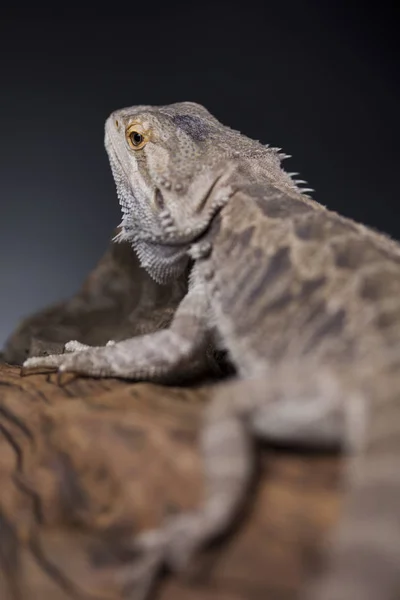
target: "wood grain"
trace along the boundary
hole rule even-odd
[[[20,377],[20,368],[0,365],[0,598],[6,600],[134,599],[135,558],[128,546],[138,532],[161,525],[165,516],[198,506],[202,491],[202,471],[196,441],[203,406],[210,394],[209,387],[190,388],[166,387],[149,384],[131,384],[114,380],[74,379],[60,388],[54,375],[35,375]],[[185,576],[164,575],[150,596],[162,600],[235,600],[244,599],[293,600],[307,578],[318,572],[326,534],[337,518],[340,496],[338,486],[340,459],[334,456],[308,455],[263,447],[259,449],[259,475],[242,516],[234,531],[200,557]]]

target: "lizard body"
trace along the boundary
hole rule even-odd
[[[203,108],[190,102],[164,107],[135,107],[114,112],[106,123],[106,144],[124,216],[120,238],[130,240],[143,266],[159,282],[167,282],[190,268],[189,291],[177,308],[170,328],[95,349],[71,341],[67,354],[28,359],[25,367],[49,367],[90,375],[168,381],[204,351],[207,336],[212,336],[216,346],[228,352],[237,372],[237,380],[220,386],[208,410],[201,440],[208,491],[200,511],[171,522],[163,531],[146,533],[138,543],[143,549],[164,546],[165,560],[175,567],[181,566],[195,549],[230,524],[243,498],[252,470],[251,436],[315,445],[342,445],[355,456],[347,475],[349,491],[342,520],[332,545],[330,571],[308,594],[314,600],[391,600],[400,588],[400,526],[398,457],[400,450],[400,378],[398,371],[400,340],[400,247],[389,238],[330,211],[306,196],[281,166],[281,154],[221,125]]]

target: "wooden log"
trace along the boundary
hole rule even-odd
[[[20,368],[1,365],[0,371],[0,600],[120,600],[135,599],[135,575],[138,565],[130,544],[138,532],[161,526],[166,516],[193,508],[202,500],[202,469],[196,442],[203,407],[210,394],[209,386],[184,388],[102,379],[77,378],[60,387],[54,374],[20,377]],[[323,560],[323,546],[329,529],[336,522],[340,497],[338,483],[340,463],[339,457],[278,450],[263,446],[259,451],[259,471],[255,487],[250,491],[246,509],[233,532],[198,558],[186,578],[166,573],[149,595],[160,600],[293,600],[308,578],[317,573]]]

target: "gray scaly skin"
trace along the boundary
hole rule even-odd
[[[332,541],[328,573],[305,595],[311,600],[392,600],[400,590],[400,247],[386,237],[327,210],[306,196],[281,166],[281,154],[221,125],[202,107],[188,102],[164,107],[134,107],[112,113],[106,124],[106,144],[123,212],[121,239],[130,239],[143,265],[155,279],[165,283],[190,266],[189,291],[178,307],[169,329],[94,349],[71,342],[65,355],[28,359],[24,367],[51,367],[83,374],[164,381],[172,379],[195,357],[203,353],[206,336],[212,336],[215,346],[227,350],[238,374],[234,381],[221,384],[207,411],[201,439],[207,486],[204,504],[198,511],[170,521],[163,530],[145,533],[136,543],[136,548],[159,555],[173,568],[182,568],[195,550],[230,525],[245,495],[252,472],[252,437],[321,446],[341,444],[351,455],[345,481],[348,490],[342,519]]]

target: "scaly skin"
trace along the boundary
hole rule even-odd
[[[191,360],[204,354],[205,341],[210,335],[216,346],[227,350],[238,374],[235,381],[220,386],[207,412],[201,441],[207,481],[206,499],[199,511],[168,523],[162,531],[146,533],[135,545],[147,552],[163,551],[164,560],[174,568],[181,568],[197,548],[230,525],[243,499],[253,469],[251,436],[320,446],[341,444],[354,458],[346,478],[348,493],[342,521],[333,539],[328,573],[308,591],[311,600],[391,600],[400,588],[400,469],[400,378],[398,369],[400,342],[400,247],[384,236],[329,211],[300,192],[288,174],[281,169],[279,152],[266,148],[219,124],[201,107],[186,102],[168,107],[136,107],[112,113],[106,124],[106,144],[124,215],[121,238],[130,240],[147,271],[162,283],[190,268],[189,291],[177,309],[169,329],[98,348],[80,348],[70,343],[67,354],[27,360],[25,367],[52,367],[81,374],[167,381],[175,378]],[[132,146],[128,135],[139,132],[138,147]]]

